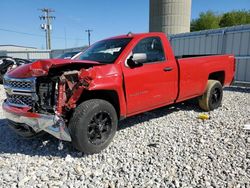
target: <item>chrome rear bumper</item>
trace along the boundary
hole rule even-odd
[[[64,120],[57,115],[47,115],[35,113],[28,112],[24,109],[22,109],[10,106],[5,102],[3,103],[3,107],[4,113],[6,118],[17,123],[22,123],[26,124],[32,128],[35,132],[45,131],[57,138],[61,140],[67,141],[71,141],[71,137],[68,130],[67,126],[65,124]]]

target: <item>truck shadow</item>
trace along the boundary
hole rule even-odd
[[[61,142],[52,136],[48,134],[46,134],[38,138],[32,139],[25,139],[17,135],[8,127],[6,119],[0,119],[0,155],[9,154],[15,154],[13,155],[22,154],[32,156],[47,156],[64,158],[68,155],[75,158],[79,157],[83,157],[82,153],[77,151],[73,148],[69,142]],[[124,120],[119,123],[118,134],[120,130],[134,126],[137,126],[137,124],[145,122],[151,119],[156,118],[162,117],[177,111],[182,110],[189,111],[189,110],[201,112],[197,105],[195,101],[188,101],[186,102],[164,107],[154,110],[141,114],[128,118]]]
[[[127,118],[123,120],[119,123],[119,126],[118,131],[126,128],[134,126],[137,124],[149,121],[149,120],[166,116],[174,112],[181,111],[187,111],[204,112],[199,108],[198,104],[197,99],[192,99],[187,101],[171,105],[166,106],[153,110],[140,114]]]
[[[63,148],[58,149],[60,143],[59,140],[48,134],[44,134],[44,135],[37,138],[31,139],[26,139],[19,136],[12,130],[8,127],[6,119],[0,119],[0,156],[6,154],[22,154],[32,156],[46,156],[65,157],[68,153],[72,156],[77,156],[79,152],[77,152],[72,148],[70,143],[66,142],[62,142]]]

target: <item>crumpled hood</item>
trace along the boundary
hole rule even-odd
[[[14,69],[5,74],[8,75],[6,76],[13,78],[23,78],[36,77],[43,76],[47,75],[50,69],[50,68],[61,67],[65,65],[72,64],[91,64],[96,65],[100,64],[100,63],[93,61],[82,60],[62,59],[49,59],[47,60],[39,60],[35,62],[29,64],[25,64]]]

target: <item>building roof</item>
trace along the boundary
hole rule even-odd
[[[14,47],[27,48],[37,49],[38,48],[26,46],[17,45],[7,44],[3,44],[5,45],[0,45],[0,47]]]

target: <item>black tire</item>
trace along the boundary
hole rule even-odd
[[[116,132],[117,128],[118,120],[116,111],[112,104],[104,100],[98,99],[91,99],[80,104],[75,110],[71,119],[69,123],[69,130],[71,135],[72,141],[73,146],[77,149],[87,154],[91,154],[100,152],[108,146],[112,140]]]
[[[10,129],[12,130],[18,135],[22,137],[27,139],[31,139],[39,137],[45,134],[45,132],[43,131],[36,133],[32,128],[25,124],[18,123],[8,120],[7,122]]]
[[[211,111],[217,108],[221,105],[223,94],[223,90],[222,86],[220,82],[216,80],[208,80],[207,87],[205,92],[199,99],[199,105],[203,110],[207,111]]]

